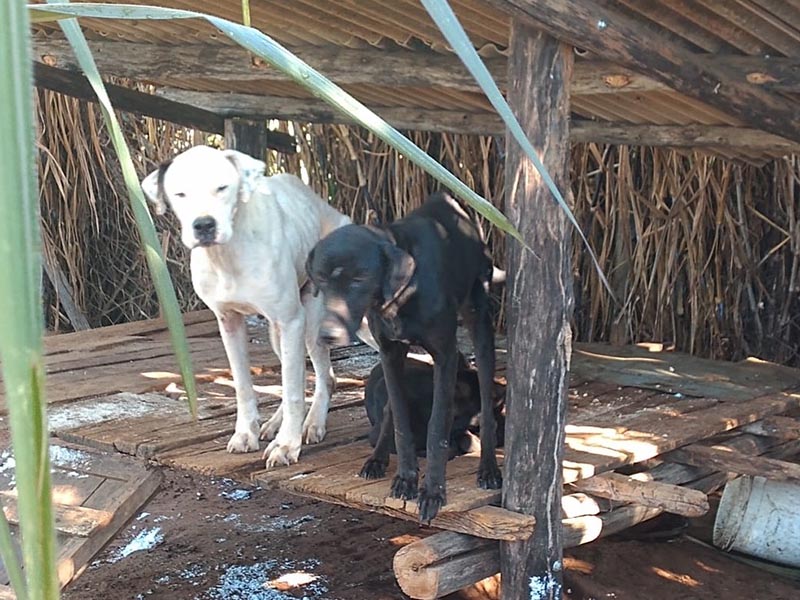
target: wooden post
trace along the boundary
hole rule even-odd
[[[510,305],[507,329],[509,347],[503,507],[536,516],[534,535],[526,542],[501,543],[501,568],[504,599],[560,600],[562,583],[561,471],[571,346],[570,318],[573,307],[570,225],[533,166],[514,140],[509,137],[507,144],[506,173],[506,214],[520,231],[531,252],[509,238],[508,269],[513,281],[509,295]],[[569,88],[573,62],[573,50],[552,37],[512,18],[509,66],[509,103],[541,159],[565,197],[570,198],[568,159],[569,153]]]
[[[242,152],[260,160],[266,161],[265,153],[267,146],[267,135],[268,133],[265,122],[257,122],[243,119],[233,118],[229,118],[224,120],[224,138],[226,148]]]

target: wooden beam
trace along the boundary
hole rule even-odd
[[[155,91],[160,96],[196,106],[200,106],[228,117],[259,118],[306,121],[318,123],[334,123],[353,124],[352,120],[337,111],[324,101],[311,98],[292,98],[243,94],[206,93],[168,88],[162,88]],[[490,112],[467,112],[397,107],[390,108],[370,106],[391,124],[400,129],[494,135],[505,131],[500,117]]]
[[[101,73],[143,81],[167,82],[172,79],[205,78],[222,81],[290,81],[286,75],[262,62],[254,62],[248,52],[235,46],[205,44],[173,45],[101,40],[88,40]],[[368,84],[391,87],[439,87],[481,93],[480,88],[458,58],[450,54],[404,49],[382,50],[373,48],[351,49],[334,46],[305,46],[290,48],[295,54],[339,84]],[[800,93],[800,58],[712,55],[696,55],[697,59],[711,69],[720,68],[735,74],[738,81],[750,83],[766,89]],[[571,85],[573,95],[631,92],[663,91],[671,89],[666,84],[609,61],[592,59],[576,61]],[[34,39],[34,54],[40,62],[62,69],[80,71],[68,42],[60,38]],[[504,89],[507,84],[507,58],[502,56],[484,58],[485,64],[500,87]]]
[[[224,133],[224,117],[205,109],[117,85],[106,83],[105,87],[115,108],[122,111],[160,119],[181,125],[212,133]],[[36,86],[91,102],[96,102],[96,96],[87,79],[78,73],[56,68],[40,63],[34,63],[34,69]],[[281,132],[270,132],[268,146],[278,151],[294,153],[296,150],[294,137]]]
[[[785,153],[800,152],[800,144],[759,130],[739,127],[689,124],[685,125],[640,125],[599,121],[574,120],[570,129],[570,137],[573,142],[587,142],[664,147],[729,147],[739,151],[778,152]],[[183,103],[204,108],[222,115],[256,119],[274,119],[353,124],[352,120],[339,113],[323,101],[311,98],[305,99],[237,94],[209,93],[163,88],[155,92],[160,96]],[[372,107],[378,114],[398,129],[488,135],[503,135],[505,131],[504,123],[496,114],[489,112],[467,112],[396,107]]]
[[[573,122],[571,128],[571,139],[575,142],[591,142],[641,146],[695,148],[727,147],[736,150],[767,152],[772,153],[782,152],[787,154],[800,152],[800,142],[796,142],[756,129],[732,126],[691,124],[683,125],[640,125],[599,121],[579,120]]]
[[[606,473],[575,482],[572,486],[576,489],[604,498],[618,502],[633,503],[643,506],[657,508],[688,517],[698,517],[707,513],[709,509],[708,499],[705,494],[697,490],[692,490],[668,483],[659,482],[615,473]]]
[[[692,52],[644,26],[642,22],[618,12],[605,4],[583,0],[489,0],[490,4],[560,39],[590,51],[602,59],[613,61],[659,81],[679,92],[707,103],[756,128],[800,142],[800,115],[796,102],[748,83],[743,83],[734,71],[726,66],[703,62]]]
[[[537,600],[562,599],[562,532],[561,515],[562,478],[571,336],[570,321],[573,305],[571,262],[571,225],[516,140],[508,139],[506,146],[506,214],[530,249],[510,238],[507,243],[508,273],[515,273],[509,292],[507,393],[503,498],[503,508],[535,516],[537,526],[528,542],[501,542],[501,568],[504,598],[532,597],[535,586]],[[517,19],[511,21],[508,101],[521,125],[559,189],[569,195],[569,91],[574,55],[571,47]]]
[[[665,460],[687,464],[699,467],[707,467],[723,472],[730,472],[742,475],[758,476],[777,481],[789,481],[800,482],[800,465],[793,463],[769,458],[749,456],[743,453],[720,446],[706,446],[699,444],[691,444],[664,455]]]

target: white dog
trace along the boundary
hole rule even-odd
[[[169,204],[180,222],[182,242],[191,250],[191,276],[196,293],[216,315],[234,380],[237,403],[236,429],[227,446],[229,452],[251,452],[259,449],[259,416],[249,368],[245,315],[259,313],[269,320],[271,345],[282,363],[282,403],[271,419],[260,428],[261,438],[274,438],[264,452],[267,467],[297,462],[303,441],[316,444],[325,436],[327,414],[334,383],[328,347],[319,342],[319,331],[324,312],[323,298],[314,295],[306,281],[305,262],[310,249],[330,231],[350,223],[350,219],[329,206],[296,176],[284,174],[265,177],[265,163],[239,152],[199,146],[189,149],[144,178],[142,188],[161,215]],[[316,379],[312,405],[305,419],[305,348],[310,356]]]

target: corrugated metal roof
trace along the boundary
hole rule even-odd
[[[800,57],[800,0],[739,0],[721,3],[708,0],[596,0],[601,4],[635,18],[645,27],[669,36],[673,40],[695,52]],[[253,25],[287,46],[328,46],[424,49],[449,52],[441,35],[418,0],[253,0],[250,4]],[[672,91],[573,95],[574,113],[586,118],[633,123],[739,125],[736,119],[702,103]],[[201,20],[135,22],[85,19],[80,21],[90,37],[155,44],[229,44],[226,37]],[[491,110],[487,101],[481,94],[438,87],[393,89],[360,83],[343,87],[369,105],[409,107],[476,112]],[[508,16],[479,0],[450,0],[453,7],[475,46],[486,56],[505,52],[510,25]],[[306,91],[290,82],[262,81],[214,81],[189,72],[184,77],[152,81],[158,85],[208,92],[234,92],[296,98],[310,97]],[[236,21],[242,20],[240,0],[159,0],[161,5],[205,12]],[[36,25],[38,35],[59,35],[53,25]],[[129,3],[148,4],[153,0],[125,0]],[[753,160],[765,158],[763,152],[751,154]]]

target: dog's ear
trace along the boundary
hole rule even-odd
[[[246,202],[257,187],[259,180],[265,173],[266,163],[244,153],[234,150],[224,150],[223,154],[236,168],[240,176],[239,197],[241,201]]]
[[[150,173],[141,183],[141,187],[145,195],[148,199],[155,207],[156,214],[161,215],[165,213],[167,208],[166,195],[164,188],[164,177],[172,161],[169,160],[162,163],[157,170]]]
[[[386,259],[387,269],[384,275],[383,288],[384,312],[390,311],[394,315],[399,307],[404,302],[403,297],[409,294],[409,284],[415,271],[416,264],[413,257],[393,243],[387,240],[382,245],[382,250]]]

